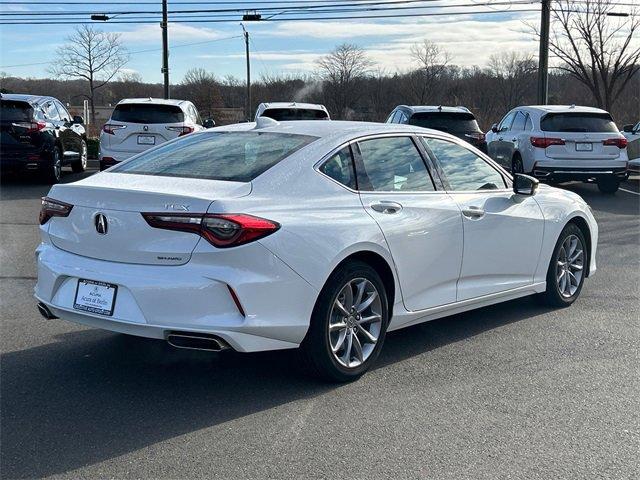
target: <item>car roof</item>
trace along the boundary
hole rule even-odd
[[[41,95],[19,94],[5,94],[3,93],[0,98],[3,100],[10,100],[27,102],[31,104],[35,103],[39,103],[42,101],[56,99],[53,97]]]
[[[150,104],[169,105],[180,106],[188,101],[184,100],[176,99],[164,99],[148,97],[146,98],[129,98],[121,100],[117,105],[126,104]]]
[[[440,106],[418,105],[411,106],[407,105],[400,105],[395,108],[407,110],[413,113],[434,112],[443,113],[441,112],[454,113],[471,113],[469,109],[465,107],[461,106]]]
[[[573,112],[580,113],[610,113],[605,110],[597,108],[585,106],[573,105],[533,105],[529,106],[522,106],[513,110],[522,109],[526,109],[538,112],[542,114],[549,113],[569,113]]]
[[[265,102],[261,104],[265,109],[274,108],[304,109],[319,110],[326,111],[326,107],[321,104],[317,104],[294,102]]]

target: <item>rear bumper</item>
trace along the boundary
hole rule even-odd
[[[628,174],[626,165],[622,166],[608,167],[600,167],[586,166],[582,167],[574,166],[563,166],[543,165],[535,164],[532,173],[536,178],[561,181],[564,180],[584,180],[595,179],[603,177],[614,177],[623,180],[627,178]]]
[[[34,292],[37,300],[45,304],[56,317],[92,327],[150,338],[165,339],[169,331],[209,333],[220,337],[236,350],[244,352],[293,348],[298,346],[306,334],[317,291],[259,243],[255,243],[229,250],[222,260],[216,254],[216,264],[212,264],[206,246],[196,250],[189,263],[179,266],[139,265],[102,261],[80,256],[59,249],[47,243],[42,243],[36,251],[38,270],[38,280]],[[112,317],[73,309],[78,278],[97,280],[117,285],[118,289]],[[244,316],[234,301],[229,288],[234,290],[244,311]]]
[[[140,151],[130,151],[114,150],[106,148],[101,145],[100,148],[99,157],[100,169],[101,171],[128,159],[133,156],[142,152]]]
[[[0,154],[0,169],[3,174],[28,172],[35,171],[40,171],[48,167],[51,162],[51,157],[48,151],[36,149],[27,149],[15,151],[1,149]]]

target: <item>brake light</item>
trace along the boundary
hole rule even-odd
[[[172,131],[180,132],[178,136],[182,136],[191,133],[195,130],[194,127],[188,126],[176,127],[178,126],[167,126],[166,129]]]
[[[224,248],[233,247],[251,242],[267,236],[277,231],[280,227],[278,223],[262,218],[244,214],[204,214],[160,213],[141,213],[150,226],[156,228],[196,233],[218,248]]]
[[[40,225],[44,225],[51,217],[67,217],[70,213],[73,207],[73,205],[46,197],[42,197],[41,204],[41,210],[39,216],[39,221]]]
[[[16,122],[11,125],[15,127],[25,128],[27,133],[32,133],[40,131],[46,127],[46,123],[43,121],[35,121],[31,122]]]
[[[485,134],[480,132],[476,133],[473,133],[465,134],[465,137],[467,137],[475,140],[479,142],[484,142],[485,140]]]
[[[105,133],[112,135],[114,135],[117,130],[124,129],[126,128],[126,125],[108,124],[104,124],[102,130]]]
[[[535,147],[540,148],[546,148],[553,145],[565,145],[565,140],[560,138],[538,137],[530,137],[531,144]]]
[[[628,144],[628,140],[626,138],[622,137],[620,138],[613,138],[604,140],[603,143],[604,146],[616,146],[621,149],[622,149],[626,148]]]

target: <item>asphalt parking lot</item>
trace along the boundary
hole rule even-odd
[[[46,321],[37,313],[32,293],[36,275],[33,252],[39,240],[37,226],[39,199],[49,187],[17,180],[2,182],[0,212],[1,339],[0,390],[1,414],[0,475],[4,478],[419,478],[638,478],[640,439],[640,213],[639,181],[628,181],[615,196],[602,196],[593,185],[573,184],[564,187],[582,194],[592,207],[600,226],[598,273],[587,281],[580,298],[570,309],[553,311],[537,305],[532,299],[523,299],[431,322],[390,334],[376,368],[356,383],[336,386],[319,383],[300,373],[294,351],[245,355],[173,350],[162,343],[86,328],[59,320]],[[66,174],[65,182],[81,176]]]

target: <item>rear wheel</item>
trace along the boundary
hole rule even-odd
[[[597,179],[597,185],[599,189],[602,193],[608,194],[612,194],[616,192],[619,188],[620,183],[618,179],[613,177],[603,177]]]
[[[570,223],[563,230],[556,244],[547,273],[546,284],[546,292],[540,294],[540,299],[549,306],[558,307],[566,307],[572,304],[580,294],[586,273],[587,259],[586,241],[582,232],[574,223]]]
[[[62,156],[58,147],[55,147],[51,155],[51,160],[49,164],[45,167],[45,170],[41,172],[41,178],[44,183],[51,184],[55,184],[59,182],[61,178],[62,172]]]
[[[330,381],[345,382],[357,379],[369,369],[378,356],[383,344],[388,322],[388,301],[384,285],[377,272],[368,264],[358,261],[352,261],[343,265],[331,275],[321,292],[314,308],[308,333],[301,348],[310,369],[319,376]]]
[[[86,141],[82,140],[81,150],[81,154],[79,159],[75,161],[71,164],[72,170],[75,173],[80,173],[85,171],[87,167],[88,157]]]
[[[513,158],[512,161],[512,172],[513,174],[518,173],[524,173],[524,168],[521,156],[520,155],[516,153]]]

